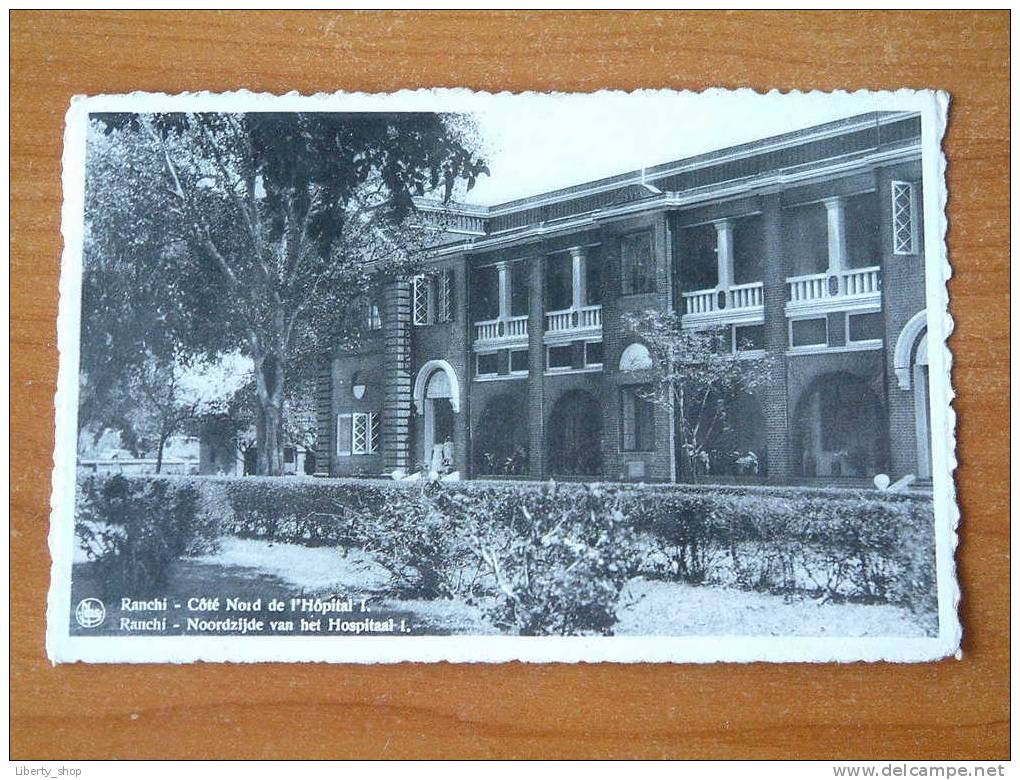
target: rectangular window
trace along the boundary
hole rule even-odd
[[[603,362],[603,344],[600,340],[596,342],[585,342],[585,367],[592,367],[601,366]]]
[[[916,254],[918,250],[918,238],[917,189],[915,184],[907,182],[893,181],[891,185],[892,191],[892,230],[893,252],[899,255]]]
[[[572,306],[573,287],[573,274],[572,259],[568,252],[560,252],[546,257],[545,283],[546,311],[557,311],[567,309]]]
[[[351,415],[351,455],[363,455],[374,454],[378,451],[380,432],[379,414],[373,411],[368,413],[355,413]]]
[[[822,346],[827,345],[827,318],[796,320],[791,321],[791,347]]]
[[[417,326],[431,325],[431,279],[423,275],[414,277],[412,284],[412,304],[413,324]]]
[[[652,293],[656,291],[655,269],[655,261],[653,250],[652,231],[643,231],[621,237],[621,259],[622,291],[624,295],[647,293]]]
[[[452,269],[444,269],[439,274],[437,278],[437,322],[450,322],[454,320],[455,313],[454,290],[454,273]]]
[[[586,305],[596,305],[602,303],[603,293],[602,255],[600,246],[591,246],[586,248],[585,265],[585,281]]]
[[[528,268],[525,262],[515,262],[510,265],[510,316],[526,316],[529,312],[529,295]]]
[[[880,231],[879,227],[878,200],[874,191],[848,197],[845,202],[845,223],[847,247],[847,260],[850,268],[861,268],[879,265],[881,248],[879,242]]]
[[[491,352],[489,353],[481,353],[477,354],[476,363],[476,376],[490,376],[499,374],[500,361],[499,358],[500,352]]]
[[[499,315],[499,293],[498,272],[496,266],[486,266],[470,270],[470,303],[473,320],[477,322],[495,320]]]
[[[649,397],[651,390],[649,384],[622,388],[622,450],[627,451],[653,451],[655,447],[654,422],[654,407]]]
[[[783,212],[783,250],[789,273],[793,276],[809,275],[824,272],[828,267],[828,220],[825,208],[820,202],[811,204],[786,208]]]
[[[511,373],[520,374],[525,374],[529,372],[529,354],[527,350],[514,350],[510,352],[510,369]]]
[[[547,368],[551,370],[556,369],[569,369],[573,367],[574,349],[572,344],[560,346],[549,346],[547,352]]]
[[[745,351],[762,350],[765,348],[764,337],[764,325],[750,325],[746,326],[734,326],[734,351]]]
[[[734,220],[733,228],[734,283],[741,284],[761,281],[763,277],[764,238],[762,220],[759,216],[750,216]]]
[[[860,314],[848,314],[847,319],[847,343],[878,341],[883,339],[883,320],[880,312]]]
[[[682,277],[682,284],[685,291],[691,291],[715,288],[718,284],[717,239],[717,230],[713,224],[707,224],[681,229],[679,240],[680,270]]]

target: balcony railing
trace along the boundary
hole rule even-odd
[[[602,326],[602,305],[590,305],[576,309],[566,309],[546,313],[546,334],[554,334],[601,330]]]
[[[498,319],[475,322],[475,342],[512,342],[527,341],[528,333],[528,315],[522,315],[503,319]]]
[[[868,304],[879,303],[881,298],[881,269],[877,266],[851,269],[835,273],[820,273],[787,278],[789,293],[789,301],[786,308],[788,313],[795,311],[812,310],[820,312],[839,309],[847,305]]]
[[[684,320],[692,324],[723,323],[759,318],[763,313],[764,294],[762,281],[731,286],[727,289],[713,288],[682,293]]]

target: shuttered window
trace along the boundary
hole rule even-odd
[[[621,428],[622,438],[621,444],[624,451],[651,451],[655,449],[654,422],[654,407],[648,396],[652,389],[647,384],[633,387],[623,387],[622,392]]]
[[[412,287],[412,302],[413,324],[417,326],[431,325],[431,280],[423,275],[414,277]]]
[[[891,185],[892,189],[892,237],[894,253],[899,255],[914,254],[918,253],[918,242],[917,189],[915,184],[907,182],[893,181]]]
[[[378,453],[380,433],[380,422],[378,413],[374,412],[367,413],[354,413],[351,417],[351,455],[364,455]]]
[[[437,321],[442,322],[449,322],[453,321],[455,317],[454,282],[454,272],[450,269],[445,269],[437,276]]]
[[[337,416],[336,433],[336,454],[339,456],[347,456],[351,455],[351,446],[352,414],[341,414]]]

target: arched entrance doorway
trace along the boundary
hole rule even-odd
[[[914,355],[912,370],[914,401],[918,478],[927,479],[932,477],[931,458],[931,437],[929,379],[927,336],[926,331],[919,339]]]
[[[822,375],[805,390],[797,406],[795,421],[794,455],[801,477],[870,477],[885,470],[885,418],[876,394],[862,378],[847,372],[835,372]]]
[[[565,476],[602,476],[602,410],[600,404],[589,392],[576,390],[566,393],[557,400],[551,412],[547,429],[549,471],[552,475]]]
[[[931,430],[928,355],[926,325],[926,312],[922,310],[913,316],[905,325],[897,341],[894,354],[894,368],[900,390],[912,392],[915,424],[916,470],[918,478],[927,479],[931,478]]]
[[[525,394],[502,393],[489,400],[477,422],[473,443],[473,473],[477,475],[498,476],[516,476],[528,474],[529,460],[529,433]]]
[[[422,429],[420,457],[426,468],[441,474],[456,470],[455,431],[455,417],[460,407],[459,384],[451,365],[445,361],[430,361],[421,368],[416,379],[413,394],[416,410],[421,417]]]

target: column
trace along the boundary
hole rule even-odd
[[[529,443],[529,478],[542,479],[545,475],[545,435],[544,372],[545,368],[544,327],[544,299],[545,261],[544,254],[537,252],[526,259],[530,289],[528,330],[529,338],[529,375],[527,381],[527,392]]]
[[[840,196],[823,200],[827,212],[828,258],[829,264],[828,273],[838,275],[847,268],[845,209],[845,200]]]
[[[585,261],[586,263],[585,250],[583,247],[575,247],[570,250],[572,261],[572,308],[576,311],[586,305],[586,274]]]
[[[510,270],[509,263],[504,261],[497,264],[498,278],[498,319],[504,322],[509,319],[511,308],[511,293]]]
[[[714,223],[717,231],[717,239],[718,289],[727,291],[733,283],[734,277],[733,232],[733,223],[729,220],[722,220]]]

